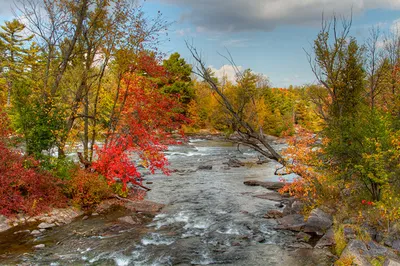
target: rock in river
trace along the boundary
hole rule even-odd
[[[268,189],[277,191],[278,190],[284,187],[285,184],[282,182],[263,181],[252,180],[249,180],[244,182],[244,184],[248,186],[260,186]]]

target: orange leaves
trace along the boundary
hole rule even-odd
[[[284,151],[284,155],[289,163],[286,168],[300,176],[294,179],[292,183],[287,183],[280,192],[283,193],[288,192],[290,195],[313,204],[317,201],[321,193],[321,188],[326,184],[326,178],[323,173],[319,171],[322,165],[322,160],[318,158],[322,155],[322,151],[316,144],[319,140],[316,135],[302,128],[298,127],[296,129],[297,135],[288,139],[289,147]]]

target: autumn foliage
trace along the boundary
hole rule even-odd
[[[63,195],[60,181],[48,173],[41,170],[37,161],[23,156],[18,153],[7,148],[4,144],[0,142],[0,156],[1,160],[0,165],[0,214],[10,216],[21,212],[32,215],[48,210],[52,207],[61,207],[65,205],[67,198]]]
[[[128,183],[141,186],[142,182],[141,176],[137,168],[137,164],[147,168],[153,173],[157,170],[161,171],[165,174],[169,173],[167,168],[168,162],[163,153],[167,149],[167,145],[177,143],[173,136],[187,120],[184,116],[176,111],[179,106],[177,95],[170,95],[161,93],[154,80],[158,78],[162,78],[165,73],[162,67],[157,64],[151,57],[142,57],[143,63],[140,70],[145,72],[146,76],[136,73],[129,73],[125,75],[121,85],[125,88],[125,92],[119,97],[120,112],[116,118],[117,122],[113,129],[108,132],[105,144],[101,147],[97,147],[96,151],[98,158],[93,164],[93,169],[107,178],[109,184],[113,184],[117,181],[122,181],[124,191]]]
[[[67,191],[71,198],[74,204],[81,207],[86,208],[93,206],[99,203],[103,200],[111,196],[112,192],[111,188],[107,184],[104,178],[96,173],[92,173],[81,169],[75,169],[72,174],[71,180],[68,181]]]

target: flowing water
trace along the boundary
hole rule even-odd
[[[18,262],[24,265],[38,264],[53,265],[205,265],[209,264],[230,265],[331,265],[330,258],[321,250],[287,248],[296,239],[293,232],[274,230],[275,221],[264,219],[264,214],[271,209],[276,209],[275,202],[257,198],[252,196],[268,192],[262,187],[248,187],[242,184],[246,179],[275,180],[279,178],[273,174],[277,163],[272,162],[261,165],[251,164],[238,168],[230,168],[225,163],[232,157],[245,161],[257,161],[257,154],[244,148],[240,152],[232,144],[219,141],[199,140],[191,140],[187,145],[170,147],[167,153],[170,163],[170,168],[176,170],[169,176],[157,175],[146,175],[147,186],[153,189],[146,195],[149,200],[166,204],[162,212],[152,218],[144,217],[150,221],[146,226],[126,227],[111,222],[115,215],[122,216],[124,211],[118,210],[108,217],[92,217],[85,221],[78,221],[66,226],[53,229],[44,235],[42,241],[48,245],[45,249],[13,257],[6,262],[12,264]],[[212,170],[200,170],[198,166],[208,166],[212,166]]]

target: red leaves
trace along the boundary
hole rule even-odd
[[[374,205],[374,203],[370,201],[368,201],[364,199],[364,200],[361,201],[363,205],[369,205],[370,206]]]
[[[12,151],[0,142],[0,214],[10,216],[22,212],[31,215],[37,214],[52,207],[60,207],[65,205],[66,199],[62,193],[60,181],[55,178],[47,172],[42,171],[37,167],[38,163],[32,159],[24,157],[16,152]]]
[[[141,186],[142,182],[141,176],[136,165],[139,164],[147,168],[153,173],[157,170],[161,171],[165,174],[170,173],[167,168],[168,162],[163,153],[167,149],[167,145],[177,143],[173,136],[187,120],[184,116],[174,111],[180,108],[177,100],[168,95],[162,94],[155,83],[154,78],[162,78],[166,75],[163,67],[159,65],[153,57],[146,54],[141,54],[141,65],[140,69],[145,72],[145,76],[140,73],[131,73],[126,75],[123,80],[123,86],[127,92],[118,100],[121,107],[120,120],[115,132],[107,137],[105,145],[101,148],[97,147],[98,160],[93,164],[93,168],[98,172],[105,176],[110,184],[120,180],[123,184],[124,191],[128,183]]]

